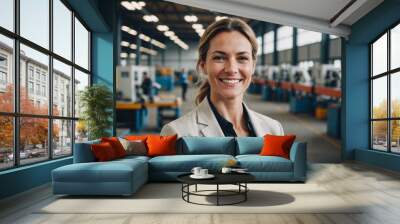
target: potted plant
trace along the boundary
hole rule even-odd
[[[97,139],[102,137],[111,136],[107,130],[111,128],[112,122],[112,114],[113,100],[112,93],[106,85],[100,84],[96,84],[87,87],[82,91],[80,92],[79,105],[82,110],[81,118],[83,119],[83,122],[79,122],[87,127],[88,135],[89,140]]]

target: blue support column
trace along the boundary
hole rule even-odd
[[[264,48],[265,42],[264,35],[266,31],[266,23],[264,22],[262,22],[261,27],[261,47],[260,45],[261,49],[260,48],[261,52],[261,65],[264,66],[265,64],[265,55]]]
[[[323,64],[328,64],[329,62],[329,54],[330,39],[328,34],[322,34],[322,38],[320,52],[320,63]]]
[[[277,27],[275,24],[274,31],[274,41],[273,39],[274,44],[273,59],[273,65],[277,65],[279,64],[277,46]]]
[[[297,65],[298,63],[298,54],[297,37],[297,28],[293,28],[293,41],[292,56],[292,60],[291,64],[293,65]]]
[[[140,65],[141,63],[141,53],[140,49],[141,45],[141,39],[139,37],[141,31],[138,31],[136,38],[136,46],[137,46],[136,50],[136,54],[135,63],[136,65]]]

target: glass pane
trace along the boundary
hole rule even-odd
[[[396,73],[391,75],[391,116],[394,117],[400,118],[400,88],[399,90],[400,82],[400,72]]]
[[[89,75],[80,71],[80,70],[75,69],[75,117],[79,117],[81,113],[81,109],[79,105],[80,101],[80,92],[84,90],[87,85],[88,87],[89,83]]]
[[[86,69],[89,69],[89,33],[86,29],[76,17],[75,19],[75,63],[81,66]]]
[[[37,162],[43,160],[49,159],[48,146],[48,119],[40,118],[21,117],[20,120],[20,164],[25,164]]]
[[[388,117],[387,112],[387,77],[385,76],[380,78],[373,80],[373,87],[372,91],[373,99],[372,98],[373,104],[373,114],[372,118],[386,118]]]
[[[274,31],[271,31],[265,34],[264,35],[264,52],[265,54],[270,53],[272,53],[274,49]]]
[[[72,35],[72,24],[71,20],[72,16],[72,12],[59,0],[53,0],[53,18],[54,16],[53,23],[53,51],[71,61],[71,57],[72,41],[71,43]]]
[[[53,157],[59,157],[72,154],[72,121],[70,120],[53,120]]]
[[[293,44],[293,28],[288,26],[283,26],[277,29],[277,50],[279,51],[288,49],[292,48]]]
[[[13,61],[13,40],[2,35],[0,35],[0,111],[5,112],[14,112],[14,84]]]
[[[86,123],[84,120],[78,120],[80,121],[75,121],[75,143],[87,141],[88,139],[88,131]]]
[[[322,34],[318,32],[311,31],[300,29],[298,29],[297,36],[297,44],[298,46],[302,46],[314,43],[321,42],[322,38]]]
[[[400,67],[400,24],[391,30],[391,69],[394,69]]]
[[[49,44],[49,0],[34,0],[36,1],[28,0],[20,0],[20,31],[21,35],[27,39],[40,45],[43,47],[48,48]]]
[[[373,121],[372,124],[372,135],[373,145],[373,149],[385,151],[387,151],[387,121]]]
[[[385,34],[374,43],[373,43],[372,47],[373,49],[372,56],[373,76],[387,71],[387,34]]]
[[[400,153],[400,120],[395,120],[391,121],[391,151],[393,152]]]
[[[9,116],[0,116],[0,166],[0,170],[5,168],[12,167],[14,163],[13,144],[13,132],[14,128],[13,123],[13,118]]]
[[[48,113],[49,96],[48,91],[48,56],[33,49],[21,44],[21,49],[20,80],[21,84],[20,91],[20,105],[21,113],[30,114],[34,114],[47,115]]]
[[[0,26],[7,29],[11,31],[14,31],[13,24],[14,24],[13,21],[14,13],[13,0],[1,0],[0,3]]]
[[[54,59],[53,62],[53,92],[52,90],[53,97],[53,115],[67,117],[72,117],[72,78],[71,71],[72,73],[71,67],[59,61]]]

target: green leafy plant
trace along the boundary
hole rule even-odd
[[[83,119],[86,126],[88,130],[88,136],[89,140],[91,140],[103,137],[109,136],[109,133],[106,131],[112,126],[112,114],[113,100],[112,93],[109,88],[104,85],[100,84],[97,84],[87,87],[79,93],[80,98],[79,101],[79,105],[82,109],[82,113],[81,118]]]

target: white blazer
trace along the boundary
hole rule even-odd
[[[185,136],[196,136],[219,137],[223,137],[224,134],[208,102],[206,97],[198,106],[191,111],[179,118],[165,125],[162,129],[160,135],[173,135],[177,134],[179,138]],[[248,112],[249,118],[253,126],[256,136],[262,137],[266,134],[279,135],[284,135],[284,133],[281,123],[271,118],[251,110],[244,105]]]

